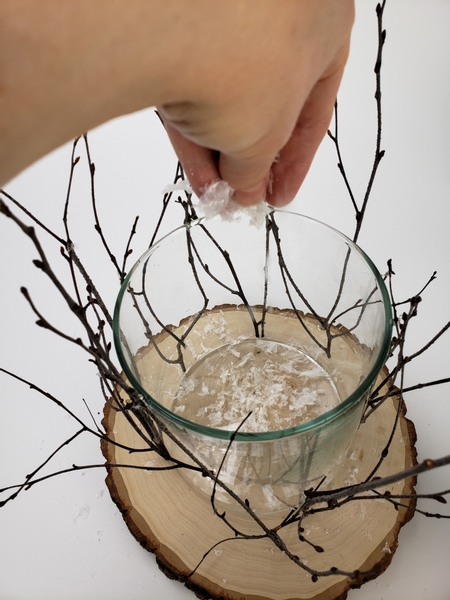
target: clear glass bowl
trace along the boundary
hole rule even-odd
[[[383,279],[369,258],[345,236],[325,224],[294,213],[274,210],[266,219],[266,227],[256,228],[243,221],[197,220],[179,228],[153,245],[136,263],[121,288],[114,312],[114,338],[119,360],[130,383],[186,447],[213,472],[220,470],[220,480],[259,512],[274,512],[301,505],[304,491],[323,480],[328,484],[355,434],[370,391],[388,355],[392,330],[390,301]],[[194,489],[211,494],[212,481],[194,472],[184,470]],[[216,500],[232,508],[236,502],[219,486],[216,491]],[[187,461],[186,455],[176,444],[166,440],[172,456]]]

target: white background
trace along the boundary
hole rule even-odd
[[[450,40],[450,2],[446,0],[388,0],[384,18],[387,32],[383,71],[383,148],[387,153],[381,164],[359,242],[382,272],[389,257],[394,260],[396,298],[405,299],[418,291],[435,269],[439,277],[424,294],[419,314],[410,332],[408,353],[422,347],[450,318]],[[0,600],[126,600],[194,599],[193,593],[159,573],[153,556],[141,548],[128,531],[105,486],[103,468],[65,475],[38,485],[0,509]],[[0,366],[18,373],[63,400],[88,421],[84,398],[98,419],[103,405],[95,371],[78,349],[33,325],[35,320],[18,287],[26,285],[45,314],[75,336],[78,327],[44,278],[31,263],[37,252],[13,223],[0,216],[1,283],[0,294]],[[104,230],[119,257],[136,214],[142,215],[133,255],[136,259],[145,248],[160,207],[162,189],[173,180],[175,159],[156,116],[150,110],[106,124],[90,134],[92,156],[97,166],[97,194]],[[359,202],[362,197],[372,164],[375,138],[374,63],[376,48],[375,1],[359,0],[351,54],[339,97],[342,151]],[[48,400],[0,372],[0,487],[20,481],[76,429],[74,423]],[[401,532],[398,550],[389,569],[380,578],[347,595],[351,600],[450,599],[450,520],[434,520],[417,515]],[[337,168],[332,142],[326,138],[304,186],[290,208],[318,218],[351,235],[354,227],[352,210]],[[61,217],[69,171],[71,145],[53,153],[9,183],[6,190],[62,235]],[[418,434],[419,459],[450,454],[450,386],[446,385],[407,394],[408,416],[414,421]],[[96,239],[89,206],[89,180],[84,159],[78,167],[73,200],[73,234],[78,249],[102,289],[111,311],[119,284]],[[407,369],[407,384],[450,376],[449,334]],[[102,463],[97,441],[86,436],[53,462],[54,470],[70,464]],[[417,491],[437,491],[450,488],[450,468],[445,468],[421,477]],[[49,239],[45,242],[60,274],[64,270],[57,245]],[[449,511],[444,505],[423,504],[432,511]]]

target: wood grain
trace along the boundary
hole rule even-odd
[[[214,515],[207,495],[192,489],[180,470],[166,471],[149,471],[108,466],[107,482],[112,498],[119,508],[132,534],[148,550],[155,553],[159,565],[167,576],[181,581],[200,598],[228,600],[338,600],[346,598],[349,588],[361,586],[368,578],[350,580],[341,576],[324,577],[313,583],[310,575],[290,560],[267,540],[231,540],[216,546],[192,577],[185,577],[199,562],[207,550],[230,535],[230,531],[223,522]],[[356,500],[336,509],[307,517],[304,522],[306,539],[324,548],[324,552],[319,554],[308,545],[299,541],[296,525],[282,529],[282,536],[290,550],[314,569],[324,570],[334,566],[348,571],[373,569],[370,579],[375,578],[389,566],[398,544],[399,529],[413,516],[414,500],[405,500],[406,507],[396,510],[387,500]],[[357,483],[370,473],[389,436],[398,406],[398,397],[391,397],[359,429],[333,483],[333,487]],[[413,424],[402,413],[389,453],[379,472],[379,476],[395,473],[416,464],[415,431]],[[106,404],[103,424],[110,438],[132,448],[144,447],[142,441],[121,413]],[[150,452],[132,454],[120,447],[104,442],[102,450],[109,465],[152,466],[164,465],[164,461]],[[250,533],[258,532],[258,525],[243,511],[229,515],[238,527]],[[407,494],[413,492],[415,481],[411,478],[388,487],[391,494]],[[273,523],[280,520],[280,514],[273,516]]]

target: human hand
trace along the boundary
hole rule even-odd
[[[253,2],[212,4],[213,11],[203,14],[204,23],[209,23],[210,35],[202,35],[202,49],[209,55],[193,65],[191,76],[192,90],[190,100],[163,104],[159,108],[171,141],[195,192],[200,196],[205,185],[219,179],[225,180],[235,191],[235,199],[246,206],[255,203],[265,197],[270,205],[284,206],[294,198],[308,171],[316,151],[328,128],[348,53],[350,35],[354,13],[353,0],[284,0],[259,3],[256,8]]]
[[[353,16],[353,0],[196,0],[190,3],[183,0],[104,0],[57,3],[51,0],[2,0],[0,7],[0,185],[55,147],[114,117],[157,105],[176,151],[197,195],[206,184],[222,178],[235,190],[235,198],[244,205],[260,201],[269,185],[268,202],[281,207],[293,199],[307,172],[315,152],[327,128],[346,59]]]

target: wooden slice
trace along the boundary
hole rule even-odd
[[[355,500],[333,510],[309,516],[303,522],[305,538],[325,550],[318,554],[311,546],[299,540],[296,524],[283,529],[281,535],[291,552],[300,557],[305,564],[317,570],[327,570],[334,566],[347,571],[372,570],[370,577],[362,577],[352,580],[342,576],[323,577],[314,583],[309,574],[293,562],[267,539],[219,541],[233,537],[228,527],[213,513],[209,497],[192,488],[180,470],[157,471],[109,466],[107,485],[131,532],[144,547],[155,554],[160,567],[168,577],[180,580],[200,598],[227,600],[332,600],[345,599],[350,588],[358,587],[382,573],[389,565],[397,547],[399,530],[414,514],[415,500],[404,500],[405,508],[396,509],[385,499]],[[389,437],[398,407],[398,397],[391,397],[359,428],[332,487],[339,487],[361,481],[370,473]],[[413,424],[402,414],[388,454],[377,474],[382,477],[416,465],[415,432]],[[105,405],[104,427],[111,439],[127,447],[144,448],[143,442],[121,413]],[[162,466],[165,462],[152,452],[131,453],[120,447],[104,441],[102,450],[109,465],[119,464],[142,467]],[[235,525],[249,533],[260,533],[256,523],[243,511],[229,516]],[[392,494],[411,494],[414,490],[415,480],[411,479],[387,487]],[[187,577],[210,548],[213,548],[192,576]],[[278,514],[272,523],[281,521]]]

